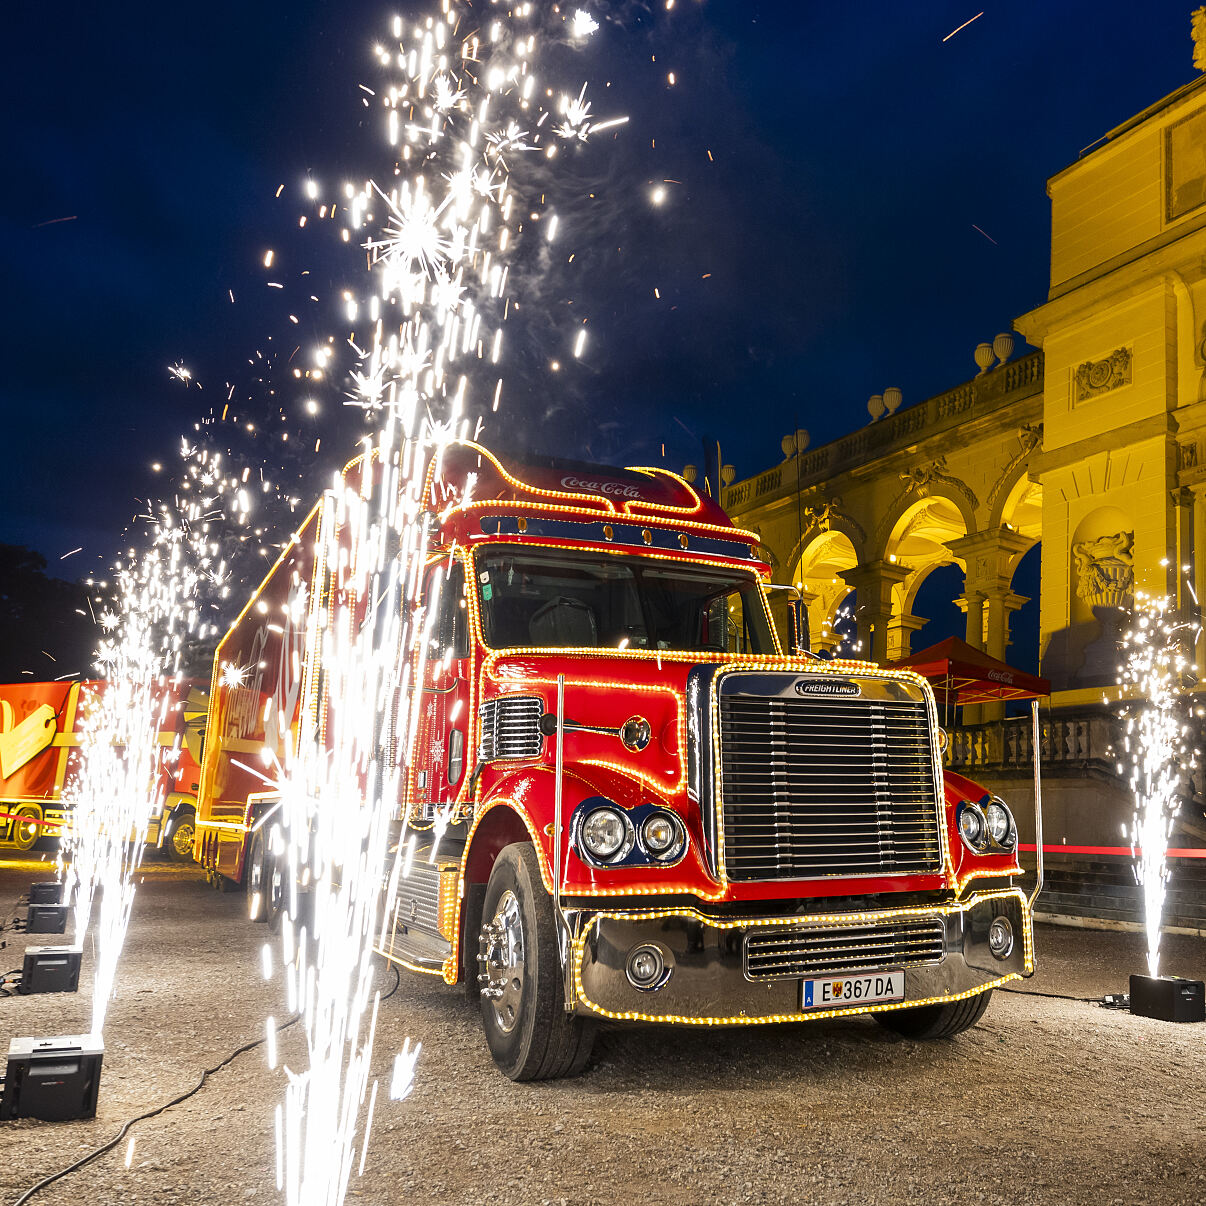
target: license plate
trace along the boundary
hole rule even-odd
[[[870,1003],[903,1000],[905,993],[905,975],[903,971],[819,979],[808,979],[801,982],[801,1009],[850,1007]]]

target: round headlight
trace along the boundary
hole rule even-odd
[[[675,852],[680,843],[679,830],[672,818],[666,814],[654,812],[641,825],[642,844],[648,852],[656,857],[662,857]]]
[[[1000,845],[1004,845],[1012,829],[1012,819],[1008,809],[1003,802],[995,798],[986,805],[984,812],[988,830],[995,842]]]
[[[627,828],[624,819],[617,810],[607,807],[594,809],[582,823],[581,838],[586,850],[597,859],[610,859],[624,846],[627,834]]]
[[[969,846],[978,850],[986,844],[987,826],[984,815],[976,804],[965,803],[961,810],[958,823],[962,838]]]

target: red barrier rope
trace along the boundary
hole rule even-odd
[[[1056,844],[1052,845],[1044,844],[1043,849],[1045,854],[1066,853],[1134,857],[1136,850],[1131,847],[1111,846],[1089,846]],[[1206,858],[1206,849],[1198,848],[1171,848],[1165,853],[1172,858]],[[1023,844],[1018,848],[1022,851],[1034,852],[1037,847],[1033,844]]]
[[[45,828],[52,827],[59,827],[64,823],[61,821],[52,821],[44,819],[36,820],[24,814],[4,812],[0,812],[0,820],[19,820],[25,823]]]

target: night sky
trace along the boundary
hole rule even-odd
[[[603,26],[582,54],[552,46],[539,67],[542,82],[573,92],[588,79],[596,117],[630,114],[629,125],[587,144],[560,182],[561,254],[539,278],[529,274],[522,317],[509,325],[498,438],[542,451],[614,463],[698,463],[701,436],[715,435],[741,478],[778,461],[780,436],[800,424],[817,445],[866,423],[867,396],[898,384],[908,405],[974,376],[973,348],[1045,298],[1050,242],[1045,182],[1109,129],[1194,77],[1188,1],[997,4],[944,44],[943,37],[980,10],[976,4],[678,2],[672,12],[582,0]],[[365,429],[360,413],[341,404],[349,358],[319,387],[292,379],[290,357],[345,329],[336,301],[341,286],[364,286],[363,255],[339,244],[334,222],[298,228],[307,177],[329,189],[387,164],[379,110],[364,108],[357,84],[372,82],[371,48],[395,11],[416,15],[426,6],[247,0],[203,5],[23,6],[7,12],[2,95],[6,135],[0,259],[4,282],[0,542],[28,544],[48,557],[51,572],[72,578],[108,564],[141,500],[162,489],[180,439],[231,397],[232,423],[206,433],[220,444],[228,434],[283,487],[309,497]],[[589,319],[590,350],[578,363],[567,344],[581,318]],[[187,388],[167,371],[180,361],[196,378]],[[652,205],[651,188],[668,179],[666,204]]]

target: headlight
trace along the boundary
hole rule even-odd
[[[660,860],[667,861],[676,857],[681,852],[685,839],[685,833],[672,815],[662,812],[652,812],[641,825],[641,843],[647,853]]]
[[[587,851],[598,860],[607,860],[619,853],[629,841],[629,827],[622,815],[614,808],[602,807],[594,810],[587,815],[581,829],[581,840]]]
[[[1013,830],[1013,819],[1006,805],[999,799],[994,797],[987,805],[984,810],[985,818],[989,832],[994,842],[1002,846],[1006,846]]]
[[[987,844],[988,830],[985,817],[978,805],[965,801],[961,806],[958,821],[959,831],[966,845],[977,853],[982,852]]]

